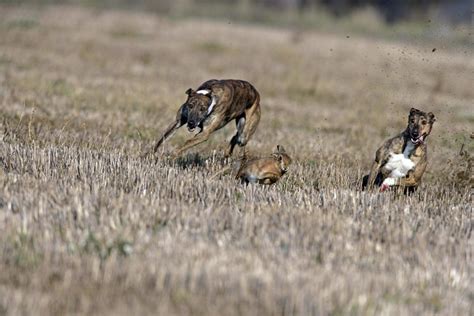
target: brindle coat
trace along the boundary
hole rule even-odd
[[[409,171],[405,177],[398,178],[395,185],[411,191],[417,188],[426,169],[428,159],[427,154],[427,146],[425,140],[430,133],[432,129],[433,124],[436,120],[434,114],[430,112],[428,113],[412,108],[408,117],[408,126],[402,133],[386,141],[377,151],[369,175],[364,177],[363,183],[363,187],[367,187],[371,188],[375,185],[380,186],[389,175],[390,171],[384,168],[392,154],[399,154],[404,153],[406,147],[411,142],[410,146],[414,146],[408,157],[415,165],[413,169]]]
[[[173,134],[177,129],[186,124],[189,131],[193,131],[197,126],[202,130],[194,137],[188,140],[174,152],[175,156],[179,155],[190,148],[206,141],[212,133],[223,127],[232,120],[235,120],[237,128],[237,133],[232,137],[224,156],[231,156],[235,146],[238,145],[244,147],[257,128],[261,116],[260,103],[260,97],[258,92],[250,83],[240,80],[217,80],[213,79],[205,82],[195,91],[191,89],[186,90],[188,97],[186,101],[180,108],[177,114],[176,119],[166,130],[154,147],[155,153],[163,142]]]
[[[272,184],[276,182],[287,172],[288,168],[292,161],[290,157],[283,148],[283,146],[277,145],[273,152],[271,157],[259,158],[247,161],[243,161],[236,175],[236,179],[240,179],[244,183]]]

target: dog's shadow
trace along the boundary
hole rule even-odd
[[[204,167],[206,163],[205,163],[208,157],[204,157],[197,153],[192,153],[182,156],[174,158],[169,154],[165,153],[160,153],[162,154],[156,153],[148,152],[140,156],[140,159],[145,162],[151,163],[156,165],[167,166],[171,166],[173,165],[178,167],[181,169],[185,169],[199,167]]]
[[[179,157],[174,160],[174,164],[178,167],[182,169],[195,168],[205,167],[206,163],[206,160],[210,157],[205,157],[201,155],[198,153],[191,153],[184,156]]]
[[[181,156],[173,160],[170,158],[169,163],[174,165],[179,168],[184,170],[192,168],[208,168],[209,165],[222,167],[229,163],[229,159],[219,155],[202,155],[198,153],[191,153]]]

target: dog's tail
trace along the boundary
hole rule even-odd
[[[178,128],[182,126],[182,125],[181,121],[177,120],[176,121],[170,124],[165,131],[161,137],[154,146],[153,148],[147,151],[140,156],[143,159],[152,154],[155,154],[158,150],[158,148],[162,145],[164,141],[170,137]]]
[[[170,124],[162,136],[155,145],[153,149],[153,151],[155,154],[158,150],[158,149],[166,139],[170,137],[181,125],[181,121],[177,120],[176,121]]]

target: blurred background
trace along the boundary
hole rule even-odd
[[[152,11],[174,15],[182,15],[186,14],[212,16],[224,16],[232,18],[263,22],[271,22],[307,24],[309,20],[325,19],[338,19],[347,18],[364,20],[364,16],[358,16],[365,12],[365,18],[377,19],[391,25],[407,22],[433,22],[447,25],[454,27],[461,25],[470,25],[472,18],[472,4],[470,0],[401,0],[397,1],[385,0],[135,0],[0,0],[0,3],[13,4],[76,4],[104,8],[123,8]]]

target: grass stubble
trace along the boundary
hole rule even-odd
[[[362,37],[302,31],[296,41],[290,30],[189,19],[173,20],[148,14],[90,10],[59,6],[39,9],[0,7],[0,277],[0,314],[229,314],[390,314],[470,314],[473,305],[472,176],[473,77],[474,59],[465,50],[410,44]],[[274,186],[241,186],[228,176],[213,182],[208,179],[224,165],[221,152],[234,131],[228,127],[175,163],[166,158],[166,153],[189,136],[181,130],[165,145],[160,159],[140,158],[172,118],[185,96],[184,91],[210,78],[243,78],[255,84],[262,96],[262,121],[248,148],[255,154],[268,152],[276,143],[284,145],[294,160],[288,174]],[[407,112],[412,105],[435,113],[438,119],[429,140],[429,164],[421,189],[410,197],[361,192],[356,184],[369,165],[380,142],[404,129]]]

